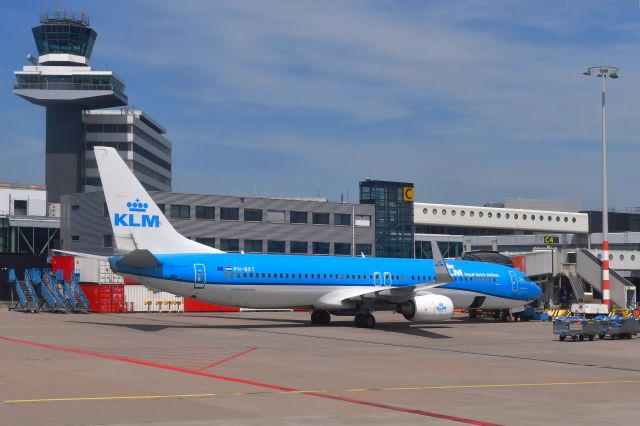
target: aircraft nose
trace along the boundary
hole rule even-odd
[[[532,288],[532,299],[535,300],[539,298],[541,296],[542,292],[541,288],[535,283],[531,282]]]

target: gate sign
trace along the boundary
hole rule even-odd
[[[406,202],[413,202],[414,200],[414,189],[413,187],[409,187],[407,186],[408,187],[403,187],[403,200]]]
[[[547,244],[558,244],[559,242],[559,238],[558,236],[554,236],[546,235],[548,236],[544,236],[544,243]]]

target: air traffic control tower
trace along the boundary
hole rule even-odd
[[[98,71],[91,68],[89,62],[97,34],[90,26],[88,15],[59,11],[43,14],[40,19],[40,24],[32,29],[39,55],[37,60],[28,55],[27,59],[31,61],[31,65],[23,67],[22,71],[15,71],[16,81],[13,92],[17,95],[35,104],[46,107],[46,150],[45,179],[49,203],[58,203],[62,194],[83,192],[84,152],[82,111],[127,105],[127,97],[124,92],[125,86],[123,81],[111,71]]]

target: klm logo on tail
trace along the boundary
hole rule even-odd
[[[142,203],[138,198],[133,202],[128,202],[127,205],[129,213],[114,213],[114,226],[131,227],[139,227],[158,228],[160,225],[160,219],[158,215],[151,215],[145,214],[148,207],[148,203]]]

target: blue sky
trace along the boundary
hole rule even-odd
[[[110,68],[125,80],[131,105],[145,111],[165,125],[174,144],[174,191],[203,193],[280,196],[320,196],[336,200],[348,192],[351,200],[356,198],[358,181],[367,177],[415,182],[417,201],[468,204],[481,204],[506,198],[579,198],[584,208],[599,208],[601,195],[599,80],[580,75],[588,65],[619,65],[621,78],[608,84],[608,127],[610,170],[610,205],[618,209],[640,205],[640,116],[640,3],[636,0],[599,1],[557,0],[528,2],[479,0],[247,1],[134,0],[121,2],[63,0],[66,9],[88,10],[98,37],[91,61],[94,69]],[[44,110],[11,94],[13,71],[25,65],[25,53],[37,53],[30,30],[38,21],[39,12],[55,9],[55,1],[27,0],[1,3],[3,45],[0,68],[6,87],[0,93],[0,148],[3,158],[0,181],[41,183],[44,179]]]

